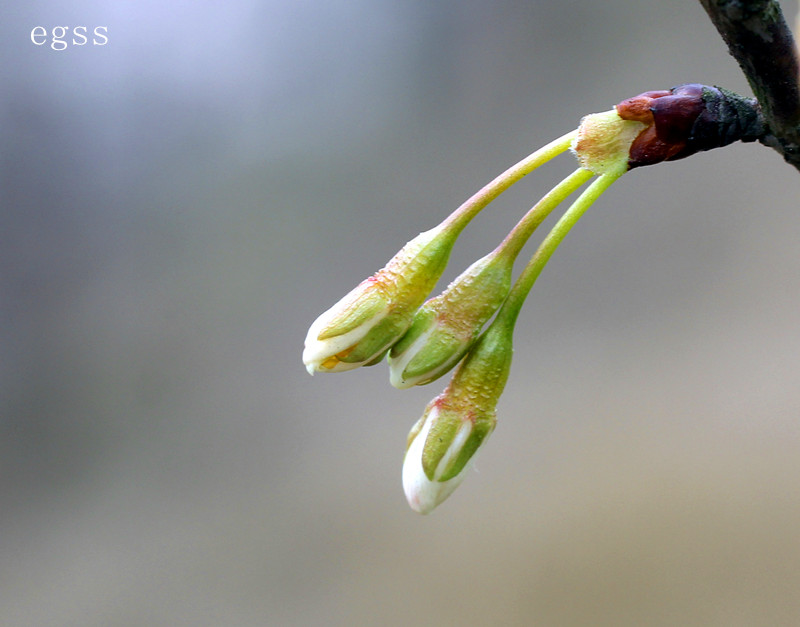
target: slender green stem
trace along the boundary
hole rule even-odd
[[[443,224],[448,227],[452,227],[456,233],[460,232],[477,214],[504,191],[543,164],[564,152],[568,149],[577,133],[576,129],[551,142],[536,151],[501,174],[466,201],[447,218]]]
[[[507,255],[513,262],[532,234],[536,229],[558,205],[594,175],[592,171],[579,167],[575,172],[568,176],[552,189],[538,202],[529,211],[517,224],[496,249],[495,253],[499,255]]]
[[[596,179],[573,203],[543,241],[517,280],[498,314],[495,324],[507,325],[510,329],[514,324],[524,302],[534,283],[554,252],[564,239],[571,229],[585,212],[613,182],[623,174],[625,170],[607,172]]]

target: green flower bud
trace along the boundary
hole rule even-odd
[[[388,263],[383,269],[361,283],[331,308],[319,316],[309,329],[303,353],[303,361],[310,375],[318,371],[339,372],[378,362],[383,355],[407,330],[415,312],[428,296],[444,270],[458,232],[444,224],[422,233],[405,245]]]
[[[420,513],[428,513],[446,499],[464,479],[477,451],[492,432],[496,424],[496,406],[507,380],[512,356],[512,326],[493,323],[484,333],[457,369],[448,387],[428,405],[423,415],[409,435],[402,473],[404,490],[410,507]]]
[[[495,251],[474,263],[449,285],[441,295],[427,301],[417,313],[408,331],[392,348],[389,354],[390,378],[392,385],[401,389],[432,382],[450,370],[461,360],[480,333],[483,326],[502,303],[510,290],[513,258],[507,255],[500,255]]]

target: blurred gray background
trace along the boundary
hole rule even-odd
[[[433,226],[488,180],[545,142],[575,127],[580,117],[646,90],[699,81],[748,93],[746,83],[697,2],[462,1],[194,2],[55,2],[42,0],[0,8],[2,178],[0,182],[0,621],[3,627],[419,625],[800,625],[800,255],[800,175],[761,145],[740,145],[625,175],[585,216],[543,273],[519,320],[513,371],[499,408],[499,425],[464,485],[432,515],[422,518],[408,509],[399,483],[406,433],[444,382],[400,393],[390,386],[385,366],[310,379],[300,361],[303,338],[312,320],[419,232]],[[444,282],[494,247],[528,207],[575,164],[564,155],[504,195],[470,226],[458,244]],[[53,50],[30,42],[33,26],[107,26],[109,44]]]

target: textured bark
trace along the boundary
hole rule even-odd
[[[786,23],[778,3],[773,0],[700,0],[711,20],[728,46],[729,52],[738,62],[746,77],[761,108],[768,131],[760,140],[783,155],[784,159],[800,171],[800,70],[798,65],[797,50],[792,34]]]

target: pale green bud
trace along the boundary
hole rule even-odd
[[[317,318],[308,331],[303,352],[303,361],[310,375],[316,372],[339,372],[378,362],[383,355],[407,330],[415,312],[428,296],[443,272],[457,235],[454,229],[440,226],[422,233],[405,245],[387,264],[383,269],[361,283],[336,304]]]
[[[483,326],[502,303],[510,289],[513,260],[511,256],[493,252],[473,264],[451,283],[443,293],[425,303],[416,314],[409,330],[392,348],[389,354],[390,380],[393,386],[402,389],[429,383],[437,379],[453,368],[461,360],[480,333]]]
[[[511,340],[511,326],[492,324],[457,369],[451,382],[445,390],[428,405],[421,419],[414,427],[409,435],[402,473],[404,492],[411,508],[420,513],[428,513],[446,499],[464,479],[474,459],[474,455],[492,432],[496,424],[496,407],[509,373],[512,353]]]
[[[631,145],[637,137],[647,126],[642,122],[622,119],[615,109],[605,112],[588,115],[582,118],[577,135],[570,146],[581,166],[599,175],[614,172],[620,173],[627,171]]]

